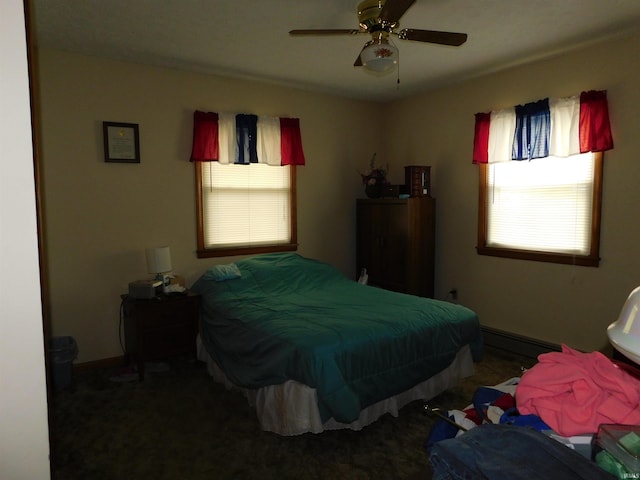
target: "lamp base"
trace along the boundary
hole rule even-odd
[[[161,282],[161,286],[163,294],[164,293],[168,293],[168,288],[170,284],[172,276],[168,275],[169,274],[158,273],[155,278],[159,281]]]

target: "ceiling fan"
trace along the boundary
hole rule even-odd
[[[367,33],[371,35],[372,39],[366,43],[355,61],[354,66],[363,66],[368,69],[377,72],[387,72],[396,66],[398,61],[398,50],[389,40],[389,35],[395,35],[401,40],[407,40],[453,46],[461,46],[467,39],[468,34],[416,29],[403,29],[396,32],[401,17],[416,0],[364,0],[358,5],[357,12],[360,29],[323,29],[291,30],[289,34],[295,36],[328,35],[353,35]]]

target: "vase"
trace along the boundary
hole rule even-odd
[[[376,199],[381,197],[383,192],[383,188],[382,184],[373,184],[371,185],[366,185],[365,188],[365,193],[367,197],[372,199]]]

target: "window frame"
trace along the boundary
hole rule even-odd
[[[593,183],[590,242],[590,252],[586,255],[565,254],[561,253],[488,246],[487,240],[488,209],[487,204],[489,196],[488,174],[491,164],[479,164],[478,231],[476,251],[479,255],[483,255],[507,258],[563,264],[598,267],[600,260],[599,252],[600,248],[600,236],[602,201],[603,169],[604,154],[600,152],[594,152],[594,174]]]
[[[205,227],[203,197],[202,172],[202,162],[195,161],[195,168],[197,231],[197,258],[208,258],[229,256],[248,255],[277,252],[296,251],[298,247],[297,238],[297,202],[296,169],[296,165],[289,165],[290,179],[289,199],[290,203],[290,238],[287,243],[269,244],[245,246],[231,246],[215,248],[207,248],[205,245]]]

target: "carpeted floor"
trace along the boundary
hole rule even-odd
[[[227,391],[209,377],[203,363],[180,357],[165,364],[169,368],[145,375],[145,381],[115,382],[109,379],[120,371],[96,370],[75,375],[72,387],[54,393],[51,406],[52,479],[56,480],[77,479],[87,480],[242,479],[431,479],[427,455],[423,446],[435,418],[425,413],[421,401],[413,402],[401,410],[398,418],[387,415],[361,431],[337,431],[291,437],[282,437],[260,430],[255,414],[240,394]],[[531,367],[537,360],[487,348],[484,360],[476,365],[476,374],[428,403],[446,409],[466,407],[478,385],[493,385],[520,374],[521,367]]]

